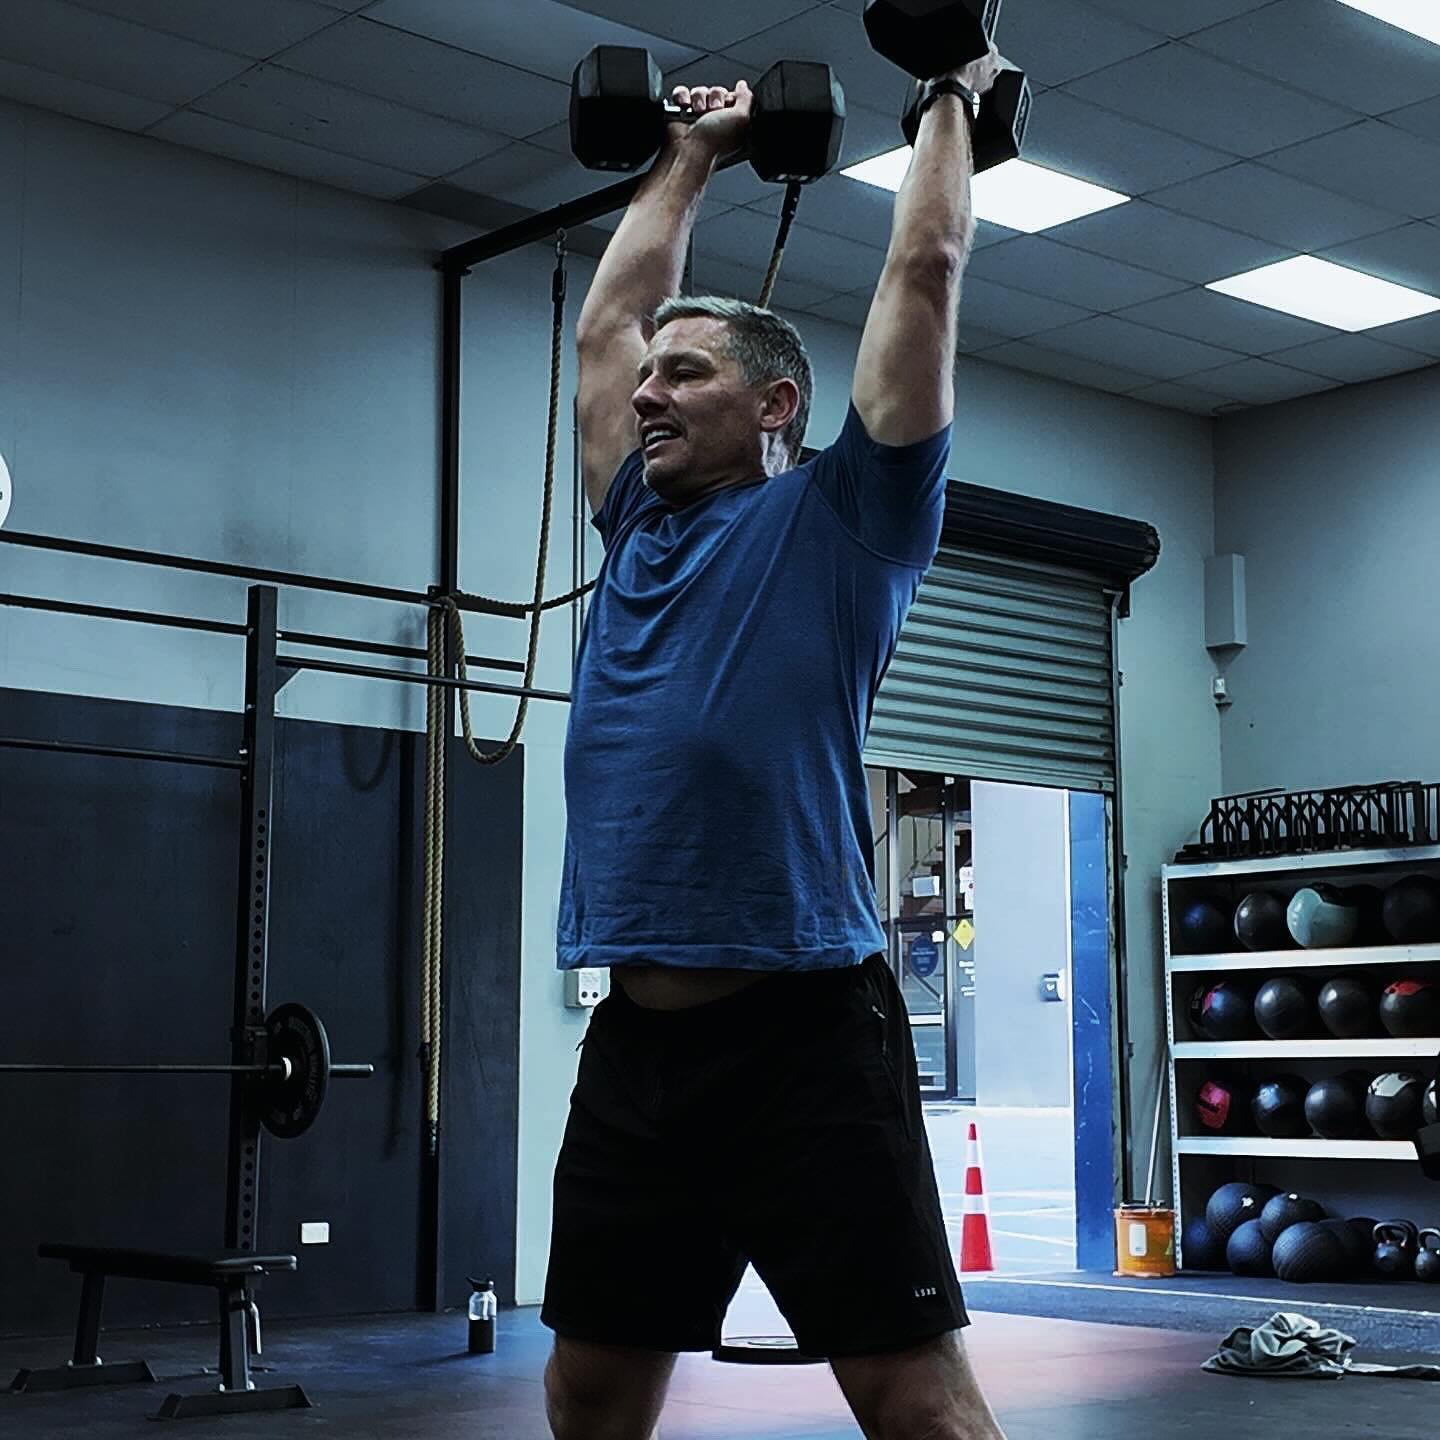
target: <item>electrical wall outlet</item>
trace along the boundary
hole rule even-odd
[[[566,1008],[591,1009],[606,997],[609,990],[609,976],[606,970],[599,968],[583,968],[564,972]]]
[[[329,1222],[301,1222],[300,1229],[300,1244],[305,1245],[318,1245],[330,1243],[330,1229]]]

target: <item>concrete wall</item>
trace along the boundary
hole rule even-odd
[[[0,111],[0,333],[0,444],[17,481],[12,527],[422,588],[437,574],[438,292],[432,253],[464,231],[405,210],[14,105]],[[1159,527],[1166,547],[1158,569],[1139,583],[1120,640],[1129,876],[1130,994],[1140,1074],[1149,1074],[1159,1030],[1156,869],[1189,832],[1218,784],[1218,746],[1201,625],[1201,566],[1213,543],[1212,458],[1208,423],[1043,379],[962,360],[954,476],[1147,519]],[[462,585],[509,598],[530,594],[540,505],[549,316],[547,247],[486,265],[467,282]],[[550,1163],[559,1139],[583,1018],[562,1009],[552,950],[563,814],[559,767],[565,710],[533,706],[527,731],[522,1029],[519,1296],[537,1298],[545,1269]],[[12,686],[223,708],[239,707],[237,642],[0,611],[0,675]],[[240,604],[240,584],[4,549],[5,588],[230,617]],[[283,692],[282,714],[420,728],[421,709],[408,691],[307,675]],[[285,601],[284,624],[417,643],[418,619],[382,604],[300,595]],[[858,332],[803,318],[819,372],[812,443],[826,443],[842,420]],[[570,446],[562,431],[550,593],[570,585]],[[569,680],[570,624],[558,614],[545,624],[538,684],[563,689]],[[470,651],[524,657],[523,625],[478,619],[466,627]],[[506,734],[512,710],[500,700],[476,705],[476,734]],[[570,289],[573,318],[591,267],[577,260]]]
[[[971,785],[975,874],[975,1038],[977,1103],[983,1107],[1069,1107],[1071,1103],[1071,1026],[1069,940],[1068,818],[1065,791],[978,782]],[[1041,993],[1041,975],[1053,971],[1064,976],[1064,1002],[1045,1001]]]
[[[1221,722],[1224,788],[1228,792],[1440,777],[1435,718],[1440,701],[1440,627],[1436,627],[1435,559],[1440,542],[1440,367],[1224,420],[1216,428],[1216,549],[1245,554],[1249,644],[1225,666],[1233,702]]]

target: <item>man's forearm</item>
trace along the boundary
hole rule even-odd
[[[628,207],[597,268],[578,322],[581,338],[590,327],[602,331],[615,321],[626,322],[652,313],[665,300],[679,291],[688,242],[703,193],[716,163],[713,152],[684,138],[665,145]]]
[[[967,259],[975,230],[969,187],[974,165],[969,123],[964,111],[966,101],[955,95],[940,95],[922,117],[910,165],[896,199],[889,254],[892,259],[928,261],[939,256],[954,264],[957,273]]]

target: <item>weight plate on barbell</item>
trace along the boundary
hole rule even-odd
[[[278,1138],[295,1138],[307,1131],[320,1113],[329,1086],[331,1064],[328,1037],[319,1016],[302,1004],[290,1002],[274,1007],[264,1022],[268,1038],[268,1065],[289,1064],[289,1077],[271,1075],[257,1082],[258,1112],[265,1128]]]

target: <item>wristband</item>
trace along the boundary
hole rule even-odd
[[[956,79],[947,76],[930,81],[916,111],[916,126],[936,101],[943,95],[954,95],[964,100],[964,111],[968,122],[973,127],[979,102],[979,98],[975,92]]]

